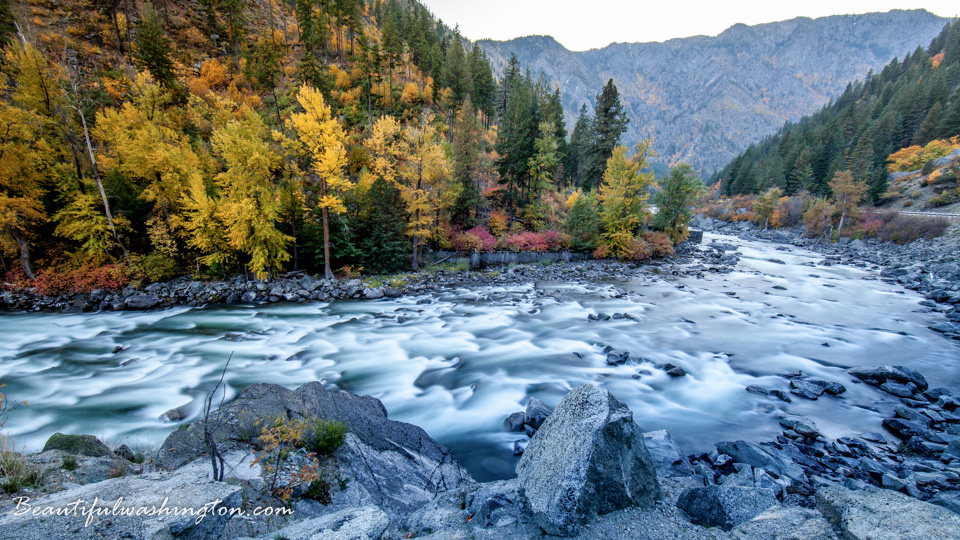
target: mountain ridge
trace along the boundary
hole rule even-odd
[[[652,136],[661,160],[671,165],[685,160],[705,174],[718,169],[750,145],[777,131],[784,124],[816,111],[842,92],[848,83],[858,80],[889,62],[929,43],[950,20],[923,10],[895,10],[884,13],[833,16],[814,19],[804,17],[757,25],[736,24],[715,36],[697,36],[645,43],[613,43],[603,48],[579,52],[570,51],[550,36],[530,36],[507,41],[478,40],[495,72],[501,72],[512,53],[534,73],[542,72],[563,90],[566,121],[571,127],[582,103],[592,108],[594,97],[610,77],[617,84],[631,121],[623,142],[631,146],[644,137]]]

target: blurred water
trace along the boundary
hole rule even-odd
[[[787,410],[814,418],[828,436],[880,430],[879,419],[891,402],[869,387],[852,383],[843,369],[857,365],[903,364],[924,373],[932,384],[960,389],[960,348],[926,328],[940,315],[915,312],[920,296],[877,280],[877,272],[858,268],[807,266],[821,257],[805,251],[780,252],[775,245],[707,235],[739,246],[743,257],[734,273],[703,278],[671,277],[580,285],[553,283],[462,289],[433,296],[430,305],[416,304],[422,297],[322,304],[240,305],[134,313],[0,315],[0,382],[11,399],[30,401],[11,415],[4,430],[33,451],[53,432],[91,433],[113,444],[159,444],[176,425],[157,419],[164,411],[185,405],[190,421],[198,419],[202,398],[215,384],[230,353],[227,400],[248,384],[268,381],[293,388],[311,380],[382,399],[392,419],[412,422],[449,447],[479,480],[513,476],[512,442],[520,437],[501,431],[501,421],[534,395],[554,406],[570,388],[586,383],[600,384],[628,404],[643,430],[667,428],[685,451],[705,450],[721,439],[765,440],[778,433],[777,414]],[[793,369],[845,384],[849,390],[841,400],[825,396],[815,403],[796,398],[791,405],[743,391],[751,383],[788,390],[788,382],[777,374]],[[601,350],[606,344],[659,364],[667,362],[682,366],[689,374],[675,380],[650,364],[609,367]],[[631,312],[637,320],[587,321],[588,313]],[[128,348],[114,355],[116,345]]]

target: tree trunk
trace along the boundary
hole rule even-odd
[[[18,245],[20,250],[20,262],[25,274],[33,281],[35,277],[30,261],[29,245],[21,233],[15,228],[9,227],[9,231]]]
[[[291,222],[293,241],[293,270],[296,271],[298,270],[298,257],[297,238],[296,217],[294,216]]]
[[[85,116],[81,109],[77,106],[77,110],[80,116],[87,148],[92,167],[93,175],[101,197],[108,223],[115,240],[123,252],[127,264],[130,265],[130,260],[129,255],[118,235],[114,224],[112,215],[102,182],[99,176],[97,165],[90,138]]]
[[[331,270],[330,263],[329,234],[328,209],[325,207],[321,209],[322,213],[323,239],[324,263],[324,273],[325,279],[332,280],[334,276]]]

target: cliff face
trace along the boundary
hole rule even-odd
[[[610,77],[617,85],[631,120],[623,141],[632,147],[641,137],[652,136],[661,160],[671,164],[686,160],[705,174],[719,168],[749,145],[778,130],[784,123],[815,111],[843,91],[847,84],[921,46],[926,47],[949,21],[923,10],[797,19],[754,26],[737,24],[715,37],[693,37],[658,43],[618,43],[585,52],[570,52],[550,37],[532,36],[503,42],[479,41],[495,70],[502,70],[512,53],[534,73],[542,71],[562,89],[566,120],[571,128],[582,103],[592,107],[596,95]]]

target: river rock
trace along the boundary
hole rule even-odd
[[[568,393],[539,429],[527,447],[517,467],[518,479],[525,492],[536,522],[549,534],[568,536],[576,534],[580,525],[590,518],[634,505],[648,506],[661,497],[654,466],[640,430],[633,420],[632,411],[606,390],[587,384]]]
[[[630,360],[630,356],[629,352],[622,350],[611,350],[607,353],[606,362],[609,365],[620,365],[624,364]]]
[[[182,538],[187,539],[218,538],[231,514],[220,515],[220,509],[240,509],[242,487],[221,482],[200,480],[194,471],[180,471],[175,473],[150,473],[137,476],[127,476],[75,487],[25,503],[37,508],[42,507],[69,509],[78,499],[84,501],[79,508],[88,508],[97,501],[95,506],[108,514],[94,516],[89,526],[85,525],[86,517],[78,511],[62,516],[34,516],[28,513],[18,516],[12,511],[0,519],[0,540],[44,539],[145,538]],[[116,504],[121,508],[160,508],[189,510],[194,513],[163,513],[148,518],[141,515],[122,515],[109,512]],[[209,512],[200,520],[196,514],[206,507]]]
[[[257,293],[251,291],[247,291],[241,295],[240,300],[245,303],[251,303],[255,301],[257,297]]]
[[[46,452],[50,450],[59,450],[67,454],[94,457],[114,457],[113,453],[107,446],[94,436],[90,435],[71,435],[63,434],[58,432],[50,436],[43,447],[42,452]]]
[[[524,423],[535,429],[539,429],[545,420],[553,411],[553,409],[542,401],[534,397],[531,397],[525,410],[523,419]]]
[[[375,504],[388,513],[406,513],[420,506],[440,492],[473,483],[472,477],[457,462],[448,450],[428,436],[422,429],[411,424],[389,420],[385,409],[379,400],[370,396],[360,396],[344,391],[328,391],[318,382],[310,382],[293,391],[275,384],[256,384],[248,387],[222,410],[223,423],[212,431],[222,453],[235,449],[250,452],[249,444],[259,433],[259,423],[268,422],[278,418],[315,418],[344,422],[348,427],[346,441],[334,454],[349,479],[351,488],[357,487],[358,505]],[[204,454],[202,421],[174,432],[164,441],[155,460],[159,468],[176,469]]]
[[[666,363],[663,367],[666,373],[670,376],[675,378],[678,377],[682,377],[686,375],[686,371],[681,367],[670,363]]]
[[[751,519],[769,508],[778,504],[774,491],[770,489],[725,485],[692,488],[682,492],[676,505],[685,512],[693,523],[709,527],[719,527],[728,532],[734,527]]]
[[[128,297],[124,300],[124,304],[127,309],[136,310],[143,310],[152,308],[160,304],[160,299],[156,296],[152,294],[139,294]]]
[[[718,451],[722,454],[726,454],[732,457],[736,462],[748,464],[756,468],[761,468],[774,473],[778,476],[785,476],[796,481],[805,481],[805,474],[802,468],[790,459],[773,452],[757,444],[744,441],[724,441],[716,444]]]
[[[516,412],[511,414],[504,420],[503,424],[504,430],[511,432],[523,432],[523,429],[525,418],[524,412]]]
[[[919,540],[960,538],[960,516],[936,505],[920,501],[903,494],[889,490],[874,490],[854,491],[839,487],[830,487],[818,490],[815,496],[817,509],[842,533],[843,538],[886,540]]]
[[[824,392],[824,388],[818,385],[805,381],[797,379],[790,380],[791,393],[810,400],[816,400]]]
[[[864,368],[852,368],[848,370],[848,373],[868,383],[878,386],[890,381],[902,384],[913,383],[920,391],[924,391],[928,388],[928,384],[924,377],[918,372],[902,366],[880,366],[882,367]]]
[[[680,449],[666,430],[660,430],[643,433],[644,444],[649,452],[653,463],[661,476],[680,477],[686,477],[692,475],[695,471],[686,456],[682,454]]]

